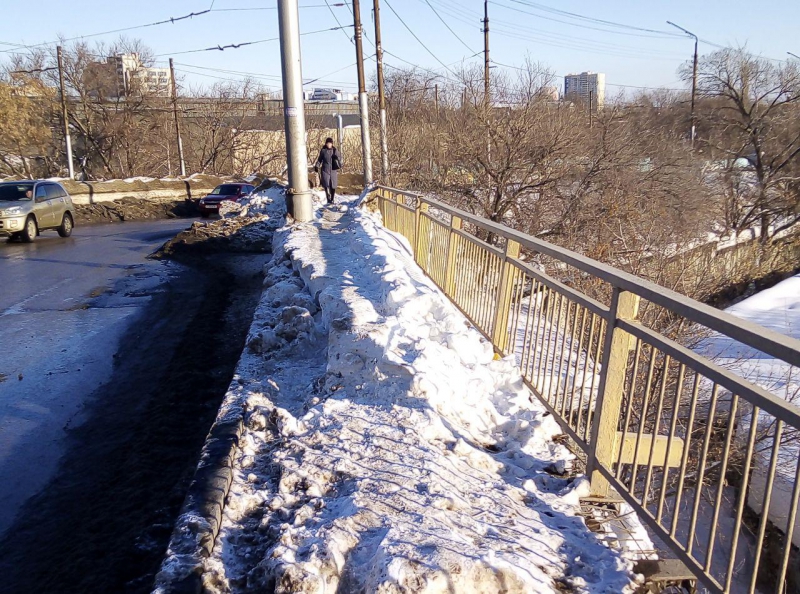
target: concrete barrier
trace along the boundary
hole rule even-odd
[[[95,182],[82,182],[70,180],[63,180],[59,181],[69,193],[76,205],[85,205],[112,201],[130,197],[144,199],[169,201],[200,198],[208,193],[225,180],[216,176],[204,175],[196,175],[186,179],[163,179],[133,178],[125,180],[115,180]]]

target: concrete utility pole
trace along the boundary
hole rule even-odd
[[[438,84],[437,82],[434,86],[435,111],[437,118],[438,118],[440,113],[439,108],[439,89]]]
[[[696,35],[670,21],[666,22],[694,39],[693,69],[691,99],[691,117],[690,139],[692,150],[694,147],[696,132],[695,98],[696,96],[698,63],[698,39]]]
[[[278,11],[284,109],[285,132],[289,183],[286,200],[287,211],[299,222],[307,222],[313,220],[313,206],[308,184],[308,168],[302,82],[298,0],[278,0]]]
[[[589,112],[589,127],[592,128],[593,126],[593,121],[594,99],[594,93],[591,89],[589,92],[588,110]]]
[[[359,95],[359,104],[362,147],[362,155],[364,171],[364,181],[365,185],[371,184],[373,180],[369,128],[369,112],[368,97],[366,91],[365,84],[364,63],[362,41],[362,27],[360,15],[360,4],[359,0],[353,0],[352,5],[354,17],[355,39]]]
[[[484,0],[484,71],[484,100],[487,108],[491,105],[490,88],[490,66],[489,43],[489,28],[488,5],[488,0]]]
[[[69,179],[75,179],[73,162],[71,138],[69,130],[69,126],[67,104],[64,77],[62,51],[62,46],[57,46],[57,62],[59,74],[60,96],[64,129],[66,149],[66,155],[68,170]]]
[[[186,172],[180,125],[180,119],[178,113],[178,109],[177,92],[173,59],[169,57],[169,62],[171,82],[171,91],[173,107],[173,111],[177,141],[178,153],[180,165],[180,175],[185,178]]]
[[[381,145],[381,178],[386,183],[389,169],[388,150],[388,137],[386,115],[384,78],[383,67],[383,51],[382,47],[379,5],[379,0],[373,0],[375,31],[376,61],[377,67],[377,77],[379,101],[380,147]]]

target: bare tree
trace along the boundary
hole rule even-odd
[[[700,96],[707,99],[700,112],[709,130],[708,143],[722,159],[721,167],[726,196],[725,207],[727,223],[735,230],[757,225],[761,228],[761,240],[766,243],[775,233],[800,221],[800,197],[797,186],[798,160],[800,156],[800,122],[798,104],[800,100],[800,70],[795,62],[775,63],[767,59],[754,56],[742,48],[721,50],[701,58],[698,70],[698,85]],[[681,74],[686,80],[691,74],[686,67]]]

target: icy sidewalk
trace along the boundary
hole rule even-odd
[[[240,366],[236,392],[245,409],[245,427],[219,536],[205,568],[204,583],[209,591],[348,592],[626,592],[634,587],[631,564],[587,529],[579,514],[578,497],[586,493],[586,479],[560,478],[573,456],[553,439],[561,431],[543,409],[533,403],[511,360],[494,360],[492,349],[417,268],[403,239],[383,229],[373,215],[341,206],[320,212],[317,224],[299,225],[276,232],[264,291]]]

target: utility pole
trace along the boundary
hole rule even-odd
[[[178,153],[180,165],[180,175],[185,178],[186,172],[180,125],[180,119],[178,113],[178,109],[177,92],[173,59],[169,57],[169,62],[171,82],[171,89],[173,108],[174,121],[177,140]]]
[[[74,179],[74,168],[73,163],[71,138],[69,130],[69,125],[63,66],[62,47],[58,45],[57,50],[57,62],[59,74],[60,94],[66,149],[66,155],[68,170],[69,179]]]
[[[594,92],[591,90],[589,90],[589,99],[588,103],[589,119],[589,124],[590,130],[593,126],[593,121],[594,99]]]
[[[667,21],[668,24],[678,29],[694,39],[693,69],[691,97],[691,120],[690,137],[691,147],[693,150],[696,137],[696,124],[695,103],[697,83],[698,59],[698,37],[694,34],[687,30],[670,21]]]
[[[375,36],[377,75],[379,102],[380,145],[381,149],[381,179],[386,183],[389,169],[388,150],[388,140],[387,123],[385,103],[385,94],[383,64],[383,53],[381,35],[379,0],[373,0]]]
[[[362,147],[362,155],[364,171],[364,181],[365,185],[371,184],[373,180],[372,171],[370,137],[369,132],[369,112],[368,97],[366,91],[365,84],[364,63],[362,41],[362,27],[360,15],[360,4],[359,0],[352,0],[352,6],[354,18],[355,40],[357,63],[357,67],[359,94],[359,104]]]
[[[491,105],[490,88],[490,66],[489,43],[489,28],[488,5],[488,0],[484,0],[484,101],[487,108]]]
[[[299,222],[307,222],[313,219],[312,200],[308,184],[308,170],[301,63],[298,0],[278,0],[278,11],[283,93],[285,130],[289,185],[286,195],[287,211]]]
[[[439,90],[438,83],[436,83],[434,87],[435,110],[437,120],[440,114],[439,107]]]

